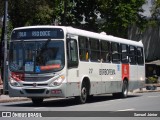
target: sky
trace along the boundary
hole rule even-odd
[[[153,0],[146,0],[146,4],[145,4],[141,7],[144,9],[144,13],[142,13],[144,16],[151,17],[151,12],[150,12],[152,5]]]

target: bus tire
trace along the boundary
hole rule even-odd
[[[124,80],[123,83],[121,95],[122,98],[126,98],[128,95],[128,81],[126,80]]]
[[[122,92],[118,93],[113,93],[113,97],[116,98],[126,98],[128,95],[128,81],[126,80],[123,81]]]
[[[33,104],[36,105],[40,105],[43,101],[44,98],[31,98]]]
[[[87,95],[88,97],[87,92],[87,88],[85,84],[82,84],[81,91],[81,95],[80,96],[76,96],[75,98],[77,103],[78,102],[80,104],[85,104],[87,99]]]

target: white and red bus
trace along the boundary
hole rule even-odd
[[[12,31],[10,43],[9,58],[9,93],[10,97],[26,97],[31,98],[33,103],[37,104],[43,102],[43,98],[54,97],[74,97],[81,103],[85,103],[88,97],[98,94],[102,94],[111,93],[115,96],[123,97],[127,97],[128,91],[143,87],[145,79],[144,51],[142,43],[107,35],[91,32],[70,27],[54,26],[31,26],[25,27],[16,28]]]

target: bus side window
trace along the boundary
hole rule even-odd
[[[137,60],[136,62],[136,47],[132,46],[129,46],[129,60],[130,64],[136,64]]]
[[[89,38],[90,46],[90,60],[93,62],[100,62],[100,47],[99,40],[97,39]]]
[[[121,44],[121,54],[122,52],[121,59],[122,63],[128,63],[128,46],[124,44]]]
[[[88,38],[87,37],[83,37],[79,36],[78,40],[79,46],[79,57],[81,61],[88,61],[89,59],[88,46]]]
[[[110,43],[107,41],[105,41],[101,40],[101,56],[102,62],[110,62],[111,57],[110,54]]]
[[[143,48],[139,47],[137,49],[137,61],[139,65],[143,65],[144,64],[143,53]]]
[[[67,54],[68,68],[74,67],[78,67],[78,54],[77,45],[77,41],[73,39],[67,39]]]
[[[115,63],[119,63],[120,61],[120,56],[119,43],[114,43],[114,41],[111,45],[112,53],[112,62]]]

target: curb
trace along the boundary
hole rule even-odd
[[[160,92],[160,90],[147,90],[143,91],[144,90],[140,91],[136,91],[132,93],[141,93],[154,92]]]
[[[0,103],[15,102],[22,101],[30,101],[30,99],[28,98],[8,98],[4,99],[4,97],[2,100],[0,96],[0,98]]]

